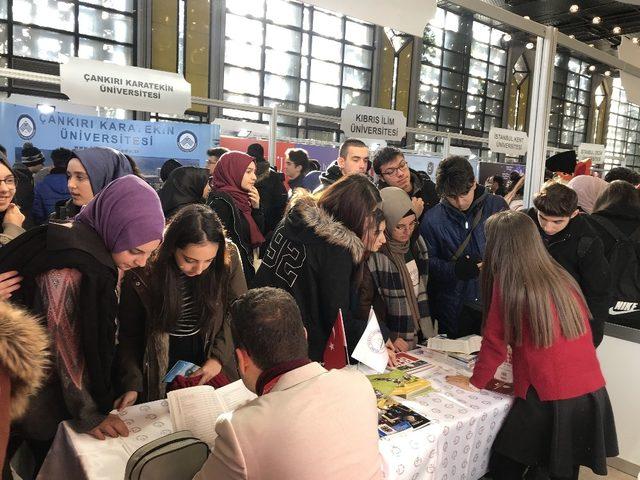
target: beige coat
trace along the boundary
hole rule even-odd
[[[357,372],[334,370],[328,372],[317,363],[311,363],[283,375],[271,392],[252,401],[232,413],[221,416],[216,425],[217,438],[213,453],[193,480],[238,479],[261,480],[314,480],[327,479],[376,480],[382,478],[381,463],[378,446],[376,398],[367,378]]]

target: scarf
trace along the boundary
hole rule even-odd
[[[250,239],[250,243],[254,248],[264,243],[265,239],[252,216],[252,209],[249,197],[248,192],[241,188],[241,184],[247,167],[255,160],[250,155],[236,151],[230,151],[221,156],[212,177],[213,187],[217,190],[227,193],[232,199],[236,207],[243,215],[246,220],[249,227]]]
[[[175,168],[169,175],[167,179],[158,192],[165,218],[168,218],[181,208],[187,205],[197,203],[202,203],[204,189],[208,181],[209,173],[207,169],[189,166]]]
[[[397,269],[401,276],[403,285],[407,296],[408,304],[414,323],[416,331],[420,331],[420,316],[417,299],[410,274],[406,266],[405,257],[410,247],[410,240],[404,243],[398,242],[392,238],[392,233],[400,221],[405,217],[408,212],[413,212],[413,205],[409,196],[406,192],[399,188],[395,187],[385,187],[380,192],[382,199],[382,210],[384,214],[386,223],[385,235],[387,242],[381,249],[382,253],[388,256]]]
[[[87,172],[94,196],[102,190],[111,182],[116,179],[129,174],[134,174],[131,166],[125,155],[118,151],[107,147],[93,147],[74,151],[74,156],[79,159]]]
[[[259,397],[270,392],[277,383],[281,376],[291,371],[311,363],[311,361],[307,358],[301,358],[278,364],[262,372],[258,378],[256,385],[256,392]]]
[[[578,204],[586,213],[591,214],[595,203],[598,198],[609,185],[609,184],[600,178],[586,175],[580,175],[572,179],[567,186],[575,191],[578,197]]]
[[[127,175],[112,182],[90,201],[77,216],[75,221],[93,228],[100,237],[110,253],[117,253],[126,251],[155,240],[163,240],[164,219],[159,198],[154,190],[144,181],[133,175]]]

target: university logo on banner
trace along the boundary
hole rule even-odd
[[[32,117],[28,115],[24,114],[18,118],[16,127],[18,136],[23,140],[29,140],[35,136],[36,130],[36,126],[34,121]]]
[[[177,145],[179,149],[185,152],[190,152],[196,149],[198,144],[197,137],[193,132],[189,131],[183,131],[178,135],[177,140]]]

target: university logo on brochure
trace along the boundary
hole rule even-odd
[[[194,151],[197,147],[198,143],[196,135],[190,131],[183,131],[178,135],[177,140],[177,145],[179,149],[185,152],[190,152]]]
[[[24,140],[29,140],[35,136],[36,130],[36,126],[34,121],[32,117],[26,114],[22,114],[24,115],[20,115],[17,121],[17,133],[20,138]]]

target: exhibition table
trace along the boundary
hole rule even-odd
[[[469,392],[446,383],[445,376],[457,373],[446,365],[439,364],[433,368],[418,375],[430,380],[435,388],[432,392],[409,401],[401,401],[431,420],[430,424],[420,429],[399,433],[380,439],[379,446],[383,460],[386,479],[429,480],[475,480],[481,478],[487,470],[491,445],[512,404],[512,397],[487,391]],[[126,408],[120,415],[130,429],[129,437],[99,441],[86,434],[76,433],[66,421],[60,424],[55,440],[38,477],[43,480],[50,479],[72,478],[78,480],[122,479],[129,456],[138,448],[146,443],[173,431],[166,399]]]

